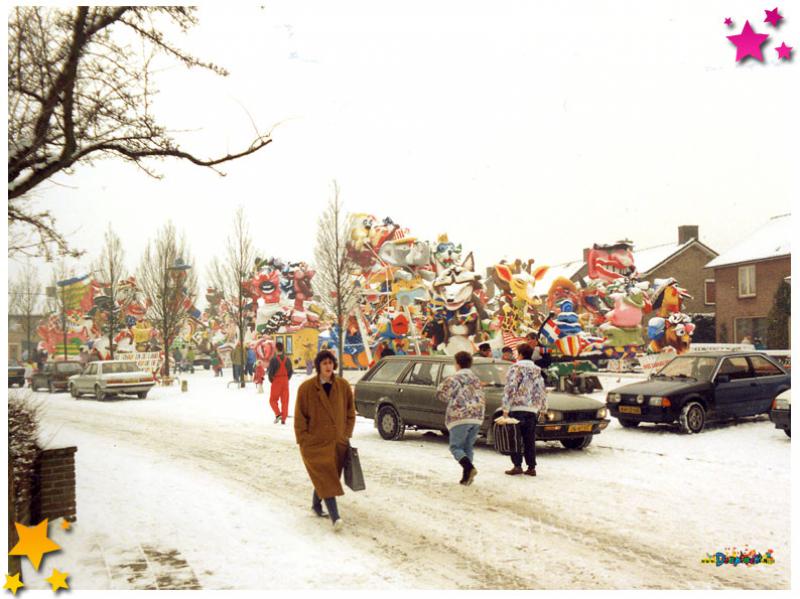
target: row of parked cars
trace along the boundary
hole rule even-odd
[[[557,440],[566,448],[581,449],[589,445],[594,437],[607,427],[613,415],[624,427],[633,428],[642,423],[676,423],[683,433],[699,433],[711,422],[769,413],[772,420],[790,436],[790,375],[783,367],[764,354],[756,352],[718,352],[678,356],[647,380],[616,388],[607,394],[605,403],[586,396],[552,391],[548,392],[548,411],[540,415],[537,427],[537,440]],[[451,356],[390,356],[377,362],[355,385],[355,404],[359,415],[373,420],[380,436],[387,440],[401,440],[406,429],[446,431],[444,421],[446,405],[434,397],[438,384],[456,370]],[[491,444],[494,439],[494,421],[502,412],[501,405],[504,385],[510,363],[476,356],[471,369],[483,383],[487,410],[479,433]]]
[[[31,377],[31,387],[34,391],[46,389],[50,392],[67,391],[76,398],[89,394],[100,400],[122,394],[135,395],[143,400],[156,382],[152,374],[139,368],[134,360],[112,360],[91,362],[84,368],[79,361],[50,361],[39,371],[33,373]],[[20,368],[9,366],[9,388],[13,384],[24,385],[24,367],[21,374],[15,371]]]

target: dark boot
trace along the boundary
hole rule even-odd
[[[475,477],[477,473],[476,469],[469,459],[469,458],[465,456],[458,461],[462,466],[463,469],[462,478],[459,482],[464,485],[470,485]]]
[[[317,494],[315,489],[312,496],[312,509],[315,514],[320,517],[326,517],[329,515],[322,509],[322,501]]]
[[[338,508],[336,500],[336,497],[324,498],[325,505],[327,508],[332,522],[335,527],[338,520],[339,522],[340,518],[338,511]]]

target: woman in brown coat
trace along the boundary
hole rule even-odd
[[[314,487],[312,498],[312,510],[320,517],[327,516],[321,507],[323,499],[335,529],[340,530],[342,523],[335,498],[344,494],[340,479],[350,438],[355,424],[355,409],[352,389],[347,381],[334,375],[337,364],[336,357],[328,350],[321,350],[314,360],[317,376],[304,382],[299,388],[295,408],[295,432],[304,464]]]

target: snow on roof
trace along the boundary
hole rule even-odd
[[[537,283],[535,289],[537,294],[546,295],[549,291],[552,284],[557,277],[563,277],[571,280],[574,275],[585,265],[582,259],[549,267],[542,279]]]
[[[670,243],[643,249],[633,251],[634,263],[638,272],[642,274],[648,273],[664,261],[685,248],[695,240],[693,238],[683,244],[675,243]]]
[[[706,267],[716,268],[722,266],[746,262],[751,262],[784,256],[791,254],[791,214],[785,214],[772,218],[750,236],[743,239],[730,249],[709,262]]]

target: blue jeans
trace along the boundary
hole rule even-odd
[[[462,424],[454,427],[449,430],[449,448],[456,461],[460,461],[463,457],[467,457],[473,463],[473,449],[481,425],[475,424]]]

